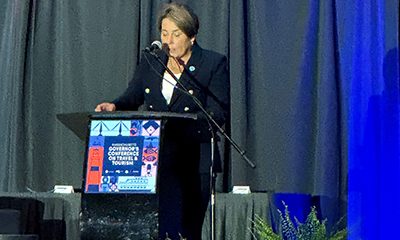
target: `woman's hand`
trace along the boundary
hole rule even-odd
[[[103,103],[98,104],[95,109],[96,112],[109,111],[115,111],[116,109],[116,108],[115,104],[107,102],[103,102]]]

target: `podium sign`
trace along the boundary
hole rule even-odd
[[[164,239],[164,236],[158,236],[159,225],[158,221],[159,209],[158,199],[159,185],[158,173],[160,169],[162,160],[161,153],[163,128],[167,121],[175,121],[180,120],[187,121],[196,120],[197,116],[193,114],[184,114],[164,112],[114,112],[110,113],[78,113],[60,114],[56,117],[81,139],[86,138],[86,151],[82,185],[80,224],[81,239]]]
[[[159,161],[160,137],[161,119],[144,119],[116,120],[104,119],[102,120],[90,120],[90,128],[87,149],[86,174],[84,180],[84,193],[88,194],[103,193],[117,194],[120,193],[133,194],[144,193],[155,194],[156,190],[157,170]]]

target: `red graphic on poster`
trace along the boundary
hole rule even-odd
[[[88,164],[87,169],[88,169],[87,173],[86,184],[86,190],[88,190],[88,186],[91,185],[91,186],[96,185],[100,186],[102,174],[103,159],[104,153],[104,148],[99,146],[93,146],[89,148],[88,159]]]

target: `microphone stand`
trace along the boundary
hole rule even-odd
[[[224,136],[240,155],[247,163],[247,164],[253,168],[257,167],[246,155],[246,151],[240,148],[236,141],[231,138],[226,132],[215,120],[207,111],[203,106],[199,99],[194,96],[195,95],[190,94],[188,90],[180,81],[175,75],[164,63],[158,55],[153,51],[144,50],[147,52],[156,58],[156,59],[163,67],[172,77],[181,88],[174,87],[186,95],[191,97],[191,98],[200,109],[202,113],[206,116],[206,120],[209,125],[210,129],[211,136],[210,140],[211,146],[211,155],[210,178],[210,239],[215,240],[215,224],[216,188],[216,174],[214,170],[215,143],[215,137],[214,133],[213,126]],[[192,78],[191,74],[187,75]]]
[[[214,132],[212,128],[210,130],[212,135],[210,140],[211,146],[211,156],[210,177],[210,234],[210,238],[211,240],[215,240],[216,236],[215,225],[215,218],[216,216],[215,212],[216,200],[216,179],[217,175],[214,171],[214,159],[215,149]]]

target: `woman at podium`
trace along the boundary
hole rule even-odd
[[[211,164],[210,141],[210,128],[205,115],[197,104],[193,97],[195,97],[216,122],[222,125],[228,117],[229,101],[229,78],[226,57],[215,52],[201,48],[195,39],[199,29],[199,20],[195,13],[185,5],[175,3],[165,4],[160,13],[158,19],[158,28],[161,36],[162,50],[155,52],[173,74],[175,79],[158,60],[151,53],[143,53],[141,60],[125,92],[112,102],[105,102],[96,106],[96,111],[107,111],[140,110],[197,114],[199,120],[191,122],[167,122],[165,126],[162,149],[160,154],[162,166],[159,173],[160,180],[159,184],[160,210],[159,216],[160,226],[159,233],[162,237],[166,232],[171,239],[178,239],[179,234],[190,240],[201,239],[201,231],[210,193],[210,168]],[[214,159],[218,163],[219,157],[217,153]]]

